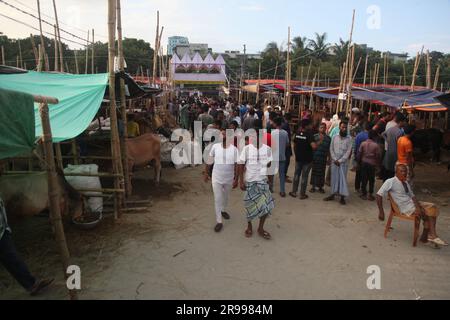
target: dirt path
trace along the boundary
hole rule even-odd
[[[376,204],[361,200],[353,194],[346,208],[337,203],[324,203],[322,195],[314,194],[309,200],[281,199],[276,195],[276,209],[267,226],[274,239],[269,242],[256,236],[246,240],[244,233],[246,222],[243,212],[242,193],[237,190],[233,192],[229,212],[233,217],[220,235],[213,232],[215,222],[211,186],[201,182],[201,168],[183,170],[165,169],[163,173],[164,184],[157,190],[149,179],[153,177],[152,172],[140,172],[135,185],[139,199],[151,198],[152,202],[151,210],[143,214],[126,215],[119,223],[114,224],[108,218],[98,230],[86,232],[68,228],[68,239],[74,260],[82,269],[82,299],[350,299],[416,299],[418,295],[424,299],[450,299],[450,283],[448,279],[450,268],[450,249],[435,250],[428,246],[412,247],[412,224],[403,222],[395,222],[395,229],[387,240],[383,238],[384,224],[377,221]],[[66,295],[58,258],[46,218],[36,218],[13,224],[16,243],[33,271],[38,274],[55,277],[57,281],[53,289],[40,298],[65,299]],[[448,206],[450,185],[450,177],[444,166],[420,165],[418,173],[416,188],[419,198],[438,203],[441,209],[439,231],[442,238],[450,240],[450,210]],[[0,299],[28,299],[21,289],[0,267]],[[367,290],[367,267],[378,264],[382,271],[382,291]]]

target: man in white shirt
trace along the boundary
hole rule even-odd
[[[274,207],[274,202],[268,181],[268,177],[271,163],[273,160],[271,148],[263,143],[262,137],[256,137],[250,138],[250,143],[245,147],[240,156],[239,167],[240,184],[241,190],[246,191],[244,203],[247,213],[248,227],[245,234],[249,239],[253,234],[253,230],[252,221],[256,219],[260,219],[258,230],[258,234],[266,240],[271,240],[271,234],[264,230],[264,225],[268,216],[270,216]],[[256,125],[257,131],[261,130],[262,124],[258,119]],[[244,178],[245,171],[245,180]]]
[[[396,203],[401,213],[402,214],[408,216],[418,215],[423,219],[425,227],[421,242],[425,243],[430,242],[440,246],[448,246],[448,244],[439,238],[436,232],[437,217],[439,216],[439,211],[433,203],[419,202],[416,198],[409,183],[407,181],[408,170],[407,166],[402,164],[397,166],[396,171],[396,176],[386,181],[377,194],[377,202],[379,210],[379,219],[384,222],[385,218],[385,214],[383,206],[383,197],[390,196],[392,200]]]
[[[234,139],[226,139],[226,130],[221,130],[223,141],[222,143],[217,143],[213,145],[209,155],[209,160],[205,168],[204,177],[205,182],[208,182],[211,166],[213,166],[212,175],[212,184],[215,201],[216,221],[217,223],[215,229],[216,233],[222,231],[223,227],[223,218],[229,221],[230,217],[226,210],[228,206],[228,201],[232,188],[237,188],[238,184],[238,174],[237,170],[238,154],[238,149],[233,145]]]

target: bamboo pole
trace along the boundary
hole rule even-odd
[[[366,57],[365,66],[364,77],[363,84],[365,88],[366,85],[367,74],[368,68],[368,64],[369,56],[367,53]]]
[[[45,52],[44,53],[44,58],[45,64],[46,66],[50,66],[48,54]],[[48,70],[50,70],[50,67],[48,67]]]
[[[303,74],[304,72],[304,67],[302,64],[301,69],[300,77],[301,83],[303,86],[304,84]]]
[[[64,72],[64,66],[63,49],[60,32],[58,17],[57,12],[56,4],[56,0],[53,0],[53,5],[55,17],[55,19],[58,37],[59,51],[60,62],[59,60],[59,62],[60,72]]]
[[[350,33],[349,38],[347,54],[346,59],[346,69],[345,67],[344,71],[343,86],[344,84],[343,92],[345,92],[345,87],[348,81],[348,77],[352,78],[352,74],[349,74],[350,70],[348,70],[350,67],[350,52],[352,44],[353,38],[353,34],[355,18],[355,10],[353,10],[352,21]],[[342,110],[343,106],[343,100],[339,100],[338,103],[339,108],[337,109]]]
[[[42,23],[40,5],[40,0],[37,0],[38,17],[39,21],[40,37],[41,45],[41,49],[43,52],[42,56],[45,60],[45,56],[46,51],[45,49],[45,45],[42,28]],[[49,71],[50,69],[48,63],[45,61],[45,71]],[[41,69],[43,69],[42,67],[41,65]]]
[[[95,32],[93,28],[92,30],[92,51],[91,64],[91,68],[92,74],[93,74],[97,73],[95,71]]]
[[[2,58],[2,65],[6,65],[6,61],[5,54],[4,46],[2,44],[1,48]]]
[[[55,167],[53,150],[52,145],[52,135],[49,116],[49,109],[47,103],[41,103],[39,108],[43,133],[42,140],[45,153],[46,164],[48,179],[48,192],[49,196],[50,218],[61,258],[63,267],[64,276],[67,280],[67,270],[70,265],[70,254],[68,248],[63,225],[62,220],[60,202],[60,196],[61,192],[58,183],[58,178]],[[73,290],[69,290],[69,295],[71,300],[77,300],[77,293]]]
[[[350,64],[348,85],[346,113],[347,113],[348,116],[351,112],[352,100],[352,96],[353,76],[354,65],[355,53],[355,45],[353,45],[352,48],[351,60]]]
[[[40,43],[38,46],[39,59],[39,63],[37,67],[37,71],[40,72],[42,72],[44,58],[43,60],[43,51]]]
[[[406,65],[407,64],[403,63],[403,75],[404,79],[403,79],[405,87],[407,85],[407,81],[406,70]]]
[[[431,73],[431,60],[429,52],[429,50],[427,50],[426,55],[426,85],[428,89],[430,89],[432,88]]]
[[[121,148],[122,164],[124,173],[125,181],[125,188],[127,197],[130,197],[132,194],[132,189],[131,178],[129,170],[128,159],[128,149],[127,140],[128,138],[127,121],[126,98],[125,93],[125,81],[121,78],[120,82],[121,114],[123,126],[124,128],[123,132],[123,136],[121,140]],[[124,58],[123,41],[122,30],[121,7],[121,0],[117,0],[117,20],[118,42],[119,66],[120,71],[124,73]]]
[[[34,37],[31,33],[30,35],[30,39],[32,47],[33,54],[35,59],[35,63],[37,67],[38,64],[39,56],[34,39]]]
[[[121,178],[116,178],[114,181],[114,189],[122,189],[121,186],[123,178],[123,174],[121,171],[121,155],[118,128],[116,106],[115,80],[114,61],[116,52],[115,45],[116,15],[116,0],[108,0],[108,27],[109,43],[108,48],[109,56],[108,54],[109,83],[110,105],[111,133],[111,148],[113,161],[113,174],[121,175]],[[117,193],[114,201],[115,219],[118,219],[120,214],[120,209],[121,197]]]
[[[159,11],[157,11],[157,23],[155,41],[155,45],[153,57],[153,72],[152,76],[153,76],[152,84],[155,85],[156,80],[157,66],[157,48],[159,33],[159,22],[160,24],[159,15]]]
[[[85,74],[88,74],[88,70],[89,54],[89,43],[90,33],[88,29],[87,36],[86,52],[85,69]]]
[[[68,65],[67,61],[65,61],[65,72],[71,73]]]
[[[309,78],[312,65],[312,60],[311,58],[309,65],[306,78],[306,84],[304,85],[308,86],[309,82]]]
[[[352,78],[352,82],[355,82],[356,77],[359,70],[360,65],[362,61],[362,57],[361,56],[358,62],[357,66]]]
[[[77,74],[79,74],[79,67],[77,54],[77,50],[74,50],[75,66],[76,75]]]
[[[420,65],[421,58],[423,54],[424,47],[422,47],[421,54],[417,53],[415,64],[413,72],[412,82],[411,87],[411,91],[414,91],[416,78],[418,70],[418,69]]]
[[[59,71],[59,55],[57,35],[57,28],[55,24],[54,27],[54,64],[54,71],[57,72]]]
[[[391,59],[391,56],[389,52],[387,53],[386,62],[386,85],[390,84],[389,83],[389,67]]]
[[[311,89],[310,92],[309,109],[310,110],[314,111],[315,110],[315,106],[313,104],[314,90],[316,81],[317,73],[315,73],[312,83]]]
[[[261,75],[261,63],[259,63],[258,80],[257,89],[256,100],[255,105],[257,105],[259,101],[260,95],[260,91]]]
[[[18,41],[19,55],[19,65],[22,70],[24,68],[23,63],[22,52],[20,39],[16,40]]]
[[[290,91],[291,93],[290,86],[291,82],[290,77],[291,77],[290,72],[291,72],[290,68],[290,60],[291,40],[291,29],[292,28],[288,27],[288,42],[287,53],[286,74],[286,83],[285,98],[285,102],[284,102],[286,110],[288,113],[290,110]]]
[[[433,90],[437,90],[440,74],[440,66],[438,66],[436,72],[434,81]],[[442,90],[441,91],[442,93]]]

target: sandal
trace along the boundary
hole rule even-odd
[[[266,231],[262,231],[264,232],[258,232],[260,236],[264,238],[266,240],[271,240],[271,235]]]
[[[294,198],[297,198],[297,194],[292,192],[288,194],[290,195],[290,196]]]
[[[428,239],[428,241],[437,245],[442,246],[448,246],[450,245],[439,238],[434,238],[436,239]]]
[[[253,235],[253,231],[249,229],[248,228],[245,232],[245,236],[248,238],[251,238]]]

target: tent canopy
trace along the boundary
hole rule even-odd
[[[94,118],[100,108],[108,81],[108,74],[77,75],[53,73],[32,72],[20,74],[0,74],[0,89],[12,90],[35,95],[40,95],[54,97],[59,100],[59,104],[50,106],[50,120],[54,142],[60,142],[74,138],[81,134],[87,128]],[[35,126],[35,136],[40,138],[42,131],[37,104],[36,103],[34,108]]]

